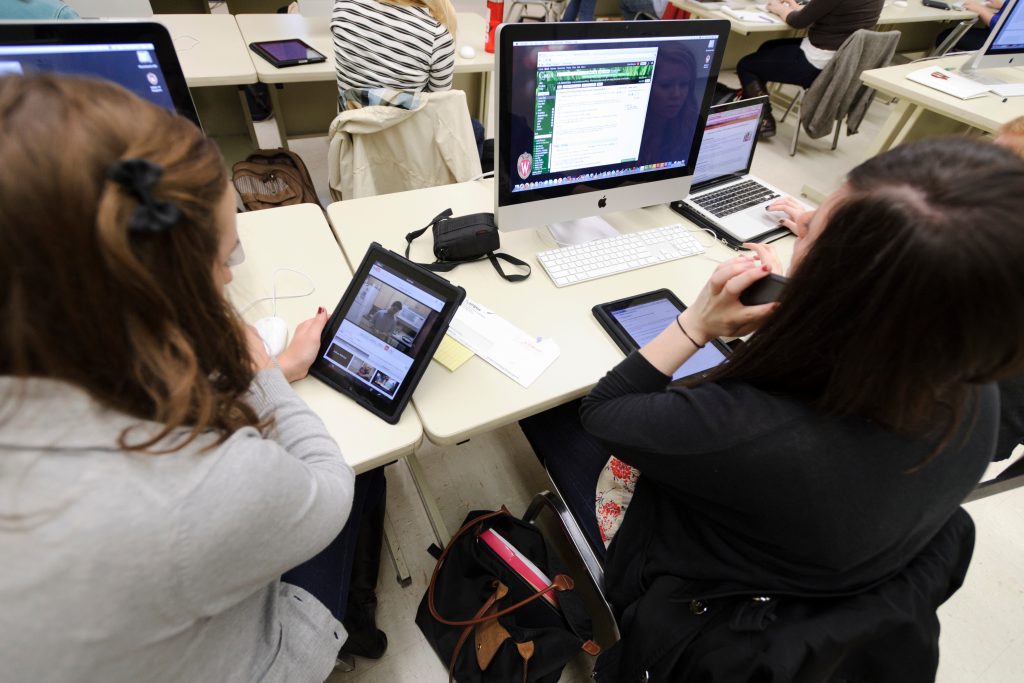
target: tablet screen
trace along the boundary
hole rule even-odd
[[[260,47],[280,62],[287,62],[301,60],[318,60],[323,59],[323,55],[308,46],[302,42],[297,40],[284,40],[257,43]]]
[[[352,307],[345,315],[323,357],[338,371],[365,385],[371,390],[388,398],[392,398],[406,379],[418,349],[428,336],[444,305],[443,301],[419,285],[405,279],[378,261],[371,266],[369,275],[362,284]]]
[[[618,322],[633,341],[636,348],[644,346],[664,330],[682,310],[668,298],[658,298],[607,311]],[[725,356],[719,348],[712,344],[706,344],[681,366],[673,376],[673,380],[708,371],[725,360]]]

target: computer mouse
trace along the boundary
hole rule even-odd
[[[278,356],[284,349],[286,345],[288,334],[288,325],[282,318],[274,316],[268,316],[258,320],[253,324],[259,335],[263,341],[268,353],[272,357]]]
[[[466,59],[472,59],[476,53],[475,49],[471,46],[467,45],[463,45],[459,51],[460,56]]]
[[[909,5],[908,4],[907,0],[893,0],[892,5],[896,7],[906,7]]]

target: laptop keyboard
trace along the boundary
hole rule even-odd
[[[689,198],[693,203],[717,217],[722,218],[750,207],[771,200],[781,195],[753,180],[747,180],[719,190],[709,192],[699,196]]]

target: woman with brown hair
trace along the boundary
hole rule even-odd
[[[287,382],[304,376],[315,353],[326,312],[301,325],[292,344],[273,362],[256,334],[245,327],[223,293],[238,246],[234,200],[218,150],[194,125],[107,82],[46,76],[0,78],[0,319],[0,557],[0,654],[5,676],[18,681],[323,681],[346,635],[340,624],[338,586],[296,585],[280,578],[298,564],[330,561],[353,501],[353,475],[319,418],[293,393]]]

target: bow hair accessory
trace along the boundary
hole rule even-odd
[[[160,165],[142,158],[118,160],[108,168],[107,177],[120,185],[139,201],[139,205],[134,211],[129,222],[129,231],[137,233],[160,233],[177,223],[181,216],[179,208],[172,203],[154,199],[151,193],[152,189],[163,175],[164,170]]]

